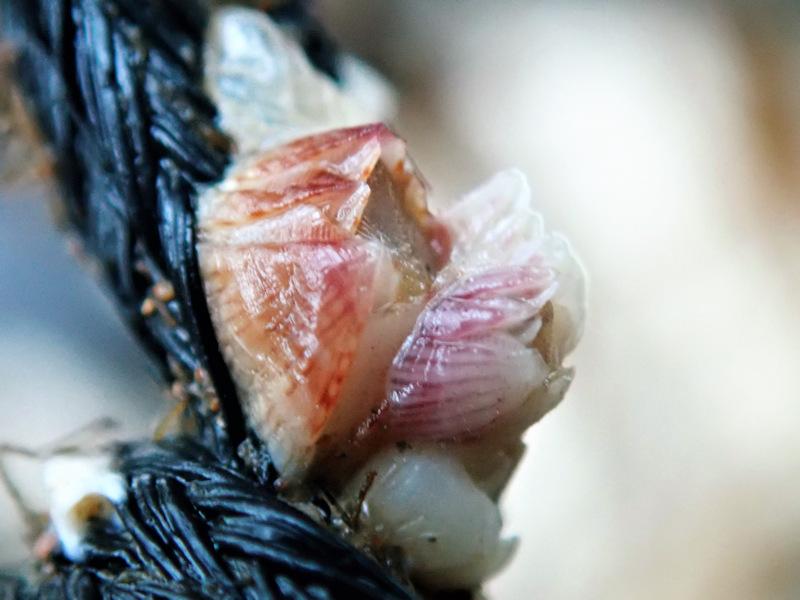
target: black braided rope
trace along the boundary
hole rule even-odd
[[[128,446],[119,452],[119,468],[129,483],[128,499],[116,507],[122,526],[96,533],[90,541],[91,554],[80,567],[68,565],[37,587],[29,588],[16,579],[6,579],[8,599],[50,598],[82,600],[90,598],[159,599],[213,599],[360,600],[364,599],[411,600],[410,592],[387,577],[378,564],[352,548],[241,473],[219,463],[207,449],[192,441],[178,440],[174,442]]]
[[[0,578],[0,599],[183,598],[390,599],[411,597],[377,563],[276,497],[270,484],[274,477],[265,448],[249,437],[209,319],[196,259],[194,202],[200,189],[220,179],[230,159],[231,143],[214,125],[215,110],[201,90],[202,37],[209,11],[201,0],[1,0],[5,31],[17,54],[17,80],[53,154],[63,195],[67,224],[76,233],[90,259],[95,261],[127,324],[139,338],[165,381],[179,383],[189,398],[198,428],[196,441],[160,446],[149,444],[127,447],[120,452],[120,468],[129,481],[129,499],[118,507],[122,528],[99,533],[87,541],[89,560],[76,565],[56,558],[40,581],[32,585],[16,577]],[[316,65],[331,71],[336,57],[302,0],[286,0],[275,16],[291,23]]]
[[[42,131],[54,155],[69,226],[76,231],[88,254],[100,265],[103,281],[112,291],[124,320],[140,339],[165,379],[174,378],[178,369],[187,380],[201,368],[210,374],[221,403],[227,430],[197,401],[196,408],[204,413],[208,436],[223,435],[212,444],[221,452],[232,445],[223,437],[242,438],[243,428],[232,385],[220,357],[203,296],[196,263],[193,203],[197,188],[220,179],[229,160],[230,142],[214,126],[215,109],[200,90],[203,29],[207,13],[196,4],[175,0],[8,0],[3,5],[6,29],[17,53],[17,82],[25,94]],[[170,281],[176,296],[163,309],[144,316],[141,310],[155,283]]]

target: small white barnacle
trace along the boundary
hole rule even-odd
[[[118,519],[114,506],[124,500],[127,492],[124,478],[112,469],[110,456],[100,455],[75,455],[56,455],[44,463],[44,480],[48,498],[48,509],[52,528],[66,557],[73,561],[80,561],[85,555],[84,539],[93,527],[114,525]]]
[[[206,35],[205,50],[205,88],[219,110],[221,127],[236,140],[239,152],[246,153],[267,149],[288,141],[323,131],[390,119],[395,111],[394,93],[388,83],[375,71],[361,61],[346,55],[341,60],[342,81],[338,84],[312,67],[297,41],[262,12],[241,7],[223,7],[214,12]]]

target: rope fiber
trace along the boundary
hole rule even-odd
[[[212,452],[190,439],[125,446],[118,450],[118,468],[128,483],[128,498],[116,507],[120,523],[94,532],[87,541],[89,556],[79,565],[59,562],[57,572],[31,590],[20,580],[12,578],[0,579],[0,598],[84,600],[95,598],[146,599],[278,599],[305,600],[362,599],[411,600],[408,590],[388,577],[376,562],[357,551],[239,471],[220,464]]]
[[[5,36],[16,50],[16,80],[53,156],[69,227],[99,270],[126,323],[141,341],[162,378],[185,393],[197,427],[195,438],[133,444],[116,449],[119,468],[129,484],[127,498],[116,506],[117,524],[94,532],[86,541],[88,558],[77,565],[56,554],[31,583],[16,576],[0,578],[0,599],[180,599],[227,598],[312,600],[411,599],[412,595],[374,560],[275,495],[274,474],[266,449],[248,433],[212,327],[197,267],[194,205],[198,190],[221,179],[233,149],[231,141],[215,126],[215,109],[202,90],[202,39],[210,7],[198,0],[5,0],[2,4]],[[335,76],[336,51],[311,16],[306,2],[287,0],[272,16],[291,25],[317,67]]]

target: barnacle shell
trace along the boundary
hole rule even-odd
[[[387,394],[377,422],[391,439],[464,440],[489,436],[514,438],[560,402],[572,377],[572,370],[561,366],[562,360],[575,346],[583,328],[585,294],[583,269],[563,237],[545,232],[541,216],[533,210],[526,178],[517,170],[507,170],[497,174],[442,214],[442,219],[452,233],[453,244],[450,260],[437,276],[432,287],[436,292],[416,320],[415,327],[397,354],[388,373]]]
[[[222,348],[253,426],[262,434],[282,475],[289,479],[304,474],[318,454],[330,454],[352,435],[360,421],[383,401],[385,372],[410,329],[440,265],[448,259],[449,239],[445,228],[427,211],[423,186],[405,155],[405,144],[381,124],[316,135],[260,155],[234,170],[222,184],[202,196],[199,212],[201,239],[198,252],[212,315]],[[355,380],[374,382],[372,386],[351,383]]]
[[[551,271],[556,285],[549,303],[553,313],[549,318],[546,347],[540,348],[551,365],[558,365],[565,356],[574,349],[582,335],[586,309],[586,275],[583,266],[572,250],[568,241],[560,234],[546,232],[542,215],[534,210],[531,191],[525,175],[517,169],[509,169],[498,173],[472,191],[440,216],[453,233],[452,259],[448,268],[464,275],[486,267],[507,266],[525,266],[530,269]],[[440,277],[452,278],[457,275],[444,274]]]
[[[534,343],[542,328],[542,309],[556,291],[555,275],[549,269],[505,266],[486,269],[454,282],[443,289],[428,303],[392,364],[387,384],[387,410],[395,435],[408,439],[418,438],[444,440],[476,436],[503,417],[513,413],[542,385],[551,370]]]
[[[328,130],[390,119],[395,110],[393,94],[388,83],[375,71],[359,60],[345,55],[341,61],[342,80],[339,86],[311,65],[296,40],[261,11],[240,7],[227,6],[215,10],[206,35],[205,56],[205,86],[220,114],[222,128],[236,140],[240,152],[247,153],[274,147],[280,143]]]

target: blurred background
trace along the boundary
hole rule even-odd
[[[528,454],[503,499],[507,532],[523,538],[513,563],[488,585],[487,596],[498,599],[787,599],[800,597],[800,5],[777,2],[629,2],[426,0],[320,0],[320,16],[343,46],[375,64],[398,87],[400,113],[395,126],[439,197],[459,197],[501,168],[516,166],[528,174],[537,204],[550,226],[570,237],[590,276],[590,304],[584,340],[569,361],[578,375],[564,403],[527,434]],[[36,446],[74,430],[102,414],[122,420],[125,435],[145,435],[167,405],[144,360],[85,270],[68,254],[66,238],[54,230],[41,187],[0,189],[0,437],[0,441]],[[21,529],[9,498],[0,494],[0,563],[11,564],[25,555]],[[8,458],[9,470],[21,479],[32,468],[28,461]]]

